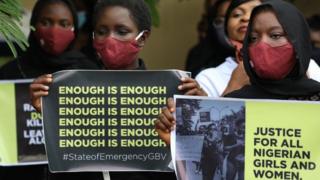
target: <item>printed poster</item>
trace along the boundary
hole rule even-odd
[[[0,166],[27,165],[46,163],[47,159],[45,154],[44,141],[43,125],[40,113],[36,112],[30,103],[29,89],[29,85],[33,80],[15,80],[13,81],[0,81],[0,100],[1,104],[0,113],[1,114],[0,119],[1,123],[0,130]]]
[[[58,72],[53,75],[53,83],[50,87],[49,96],[43,98],[42,103],[46,145],[50,170],[54,172],[69,171],[173,171],[167,167],[171,160],[170,150],[163,141],[159,139],[158,135],[154,127],[154,122],[160,113],[162,107],[166,105],[167,98],[180,93],[177,88],[181,82],[181,78],[189,75],[185,72],[173,70],[163,71],[79,71],[71,70]]]
[[[228,180],[279,179],[309,180],[318,179],[320,160],[319,120],[320,103],[316,102],[283,101],[265,100],[241,100],[220,98],[220,99],[198,97],[182,96],[175,96],[176,106],[176,130],[172,142],[175,166],[178,179],[183,180],[217,180],[224,179]],[[203,114],[206,114],[208,121],[203,121]]]

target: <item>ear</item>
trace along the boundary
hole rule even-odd
[[[145,30],[143,34],[137,41],[140,48],[143,48],[147,39],[148,39],[150,35],[150,31],[149,30]]]

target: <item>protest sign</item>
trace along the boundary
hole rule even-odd
[[[225,179],[244,179],[248,180],[255,179],[290,179],[303,180],[316,179],[320,171],[318,167],[320,163],[319,138],[319,122],[320,103],[315,102],[311,102],[260,100],[243,100],[227,99],[223,98],[219,99],[198,97],[182,96],[175,96],[176,108],[180,109],[176,115],[177,124],[173,144],[175,157],[173,157],[175,162],[178,179],[191,179],[195,180],[206,179],[216,180]],[[201,116],[202,112],[209,112],[210,123],[201,121]],[[195,138],[199,139],[201,136],[203,140],[202,143],[194,143]]]
[[[43,164],[47,162],[44,146],[44,139],[43,126],[40,113],[36,112],[30,103],[29,89],[29,85],[32,80],[15,80],[13,81],[0,81],[0,100],[1,104],[0,113],[1,114],[0,119],[1,124],[0,129],[0,165],[4,166],[21,165]]]
[[[168,171],[168,165],[171,160],[170,151],[163,141],[159,139],[154,127],[154,122],[158,116],[162,107],[166,105],[167,98],[180,93],[177,88],[181,81],[180,79],[187,76],[186,72],[171,70],[173,71],[71,71],[60,71],[53,75],[53,82],[50,87],[49,96],[43,98],[42,103],[46,142],[46,150],[48,155],[49,165],[51,171],[161,171]]]

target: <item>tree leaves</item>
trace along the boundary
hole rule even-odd
[[[160,18],[159,13],[156,7],[157,3],[158,5],[159,0],[145,0],[145,1],[148,5],[150,9],[150,11],[152,18],[152,22],[153,26],[158,27],[159,27],[160,23]]]
[[[23,10],[22,12],[22,7],[19,1],[20,0],[0,0],[0,35],[6,42],[10,48],[15,58],[16,56],[17,58],[17,52],[14,45],[14,41],[22,50],[26,50],[28,46],[28,42],[26,37],[22,31],[20,27],[21,27],[19,23],[21,22],[22,16]]]

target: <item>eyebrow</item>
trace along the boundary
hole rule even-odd
[[[283,30],[281,26],[273,26],[268,29],[272,31],[273,30]]]

